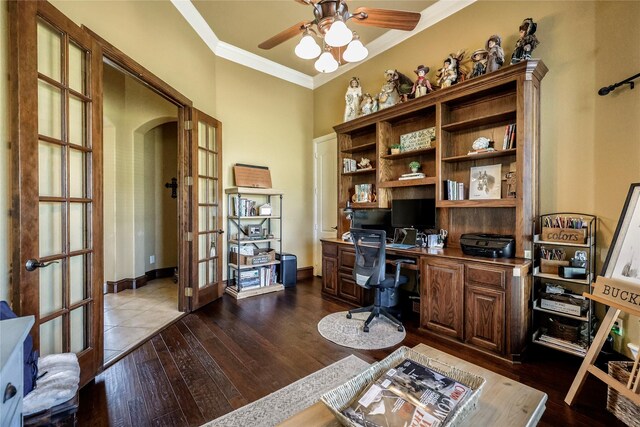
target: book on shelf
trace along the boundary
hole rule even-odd
[[[233,196],[232,199],[232,204],[233,210],[232,214],[235,216],[252,216],[256,215],[256,201],[241,197]]]
[[[398,180],[406,180],[417,179],[421,179],[425,178],[425,174],[423,173],[417,172],[419,173],[414,173],[404,174],[399,177]]]
[[[444,180],[444,200],[465,200],[465,190],[464,183],[451,180]]]
[[[237,284],[236,289],[240,291],[268,286],[275,284],[277,278],[275,265],[270,265],[257,268],[244,270],[240,270],[238,275],[234,270],[234,277],[240,278],[236,282]]]
[[[573,342],[550,336],[544,333],[542,333],[538,336],[538,340],[544,342],[548,343],[564,348],[574,351],[586,354],[587,349],[587,345],[579,342]]]
[[[515,148],[516,144],[515,138],[516,130],[516,124],[515,123],[511,124],[510,124],[505,127],[505,134],[503,142],[503,150],[509,149],[511,148]]]
[[[445,424],[453,412],[471,393],[470,388],[454,380],[410,359],[405,359],[398,365],[388,371],[365,390],[352,405],[344,410],[343,414],[358,425],[369,427],[374,426],[394,427],[399,426],[422,426],[437,427]]]
[[[479,154],[492,152],[496,151],[495,148],[491,147],[486,148],[477,150],[473,150],[468,152],[468,155],[474,155]]]
[[[347,158],[343,159],[343,173],[354,172],[357,170],[357,163],[355,159],[352,159]]]

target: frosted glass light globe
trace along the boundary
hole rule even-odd
[[[348,28],[344,22],[337,20],[331,26],[329,30],[325,35],[324,39],[327,44],[334,47],[341,47],[346,45],[352,40],[353,36],[352,32]]]
[[[311,35],[308,34],[303,37],[295,48],[295,54],[299,57],[303,59],[312,59],[317,57],[321,54],[321,49],[314,39]]]
[[[347,48],[343,54],[343,59],[348,62],[357,62],[362,60],[366,58],[368,54],[368,50],[366,48],[358,38],[350,42]]]
[[[338,63],[330,52],[325,52],[320,55],[314,66],[316,70],[322,73],[330,73],[338,69],[339,64]]]

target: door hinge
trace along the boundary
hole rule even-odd
[[[192,121],[190,120],[188,120],[184,122],[184,129],[190,131],[192,130]]]
[[[192,186],[193,184],[193,177],[191,176],[185,176],[185,177],[184,181],[186,186]]]
[[[185,296],[188,297],[192,297],[193,295],[193,288],[191,287],[185,287]]]
[[[185,240],[189,242],[193,241],[193,232],[187,232],[185,238]]]

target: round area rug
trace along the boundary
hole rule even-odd
[[[326,316],[318,323],[318,331],[324,338],[345,347],[370,350],[387,348],[396,345],[402,341],[406,335],[405,331],[399,332],[394,324],[383,316],[376,317],[370,324],[368,333],[363,332],[364,323],[368,317],[369,313],[357,313],[353,314],[352,319],[346,319],[347,311],[330,314]]]

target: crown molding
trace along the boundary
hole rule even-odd
[[[315,89],[369,60],[470,5],[478,0],[440,0],[421,12],[422,18],[414,30],[410,32],[391,30],[366,45],[370,53],[366,59],[357,63],[343,65],[337,71],[327,74],[319,74],[313,77],[222,41],[217,36],[191,2],[191,0],[169,0],[214,54],[225,59],[298,85],[310,89]]]

